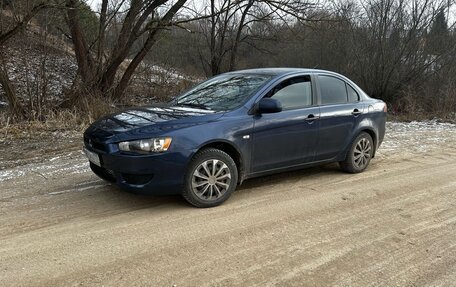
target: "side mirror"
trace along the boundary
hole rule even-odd
[[[277,113],[282,111],[282,107],[281,103],[277,99],[267,98],[262,98],[258,103],[256,108],[256,112],[260,114],[267,113]]]

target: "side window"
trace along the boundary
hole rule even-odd
[[[348,101],[348,102],[352,103],[354,102],[358,102],[360,100],[359,95],[351,86],[347,84],[346,87],[347,85]]]
[[[321,96],[321,104],[325,105],[326,104],[332,104],[347,103],[347,92],[345,82],[337,78],[329,76],[319,75],[318,77],[320,86]]]
[[[303,77],[299,77],[286,80],[273,88],[266,96],[279,100],[281,102],[283,110],[296,109],[312,105],[312,96],[311,81],[310,76],[305,76]]]

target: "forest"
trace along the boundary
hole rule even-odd
[[[50,121],[86,123],[114,110],[127,106],[165,101],[198,82],[214,75],[233,70],[260,67],[305,67],[336,71],[352,79],[371,96],[387,101],[390,115],[413,119],[436,118],[449,121],[456,121],[456,4],[454,0],[334,0],[328,1],[306,0],[154,0],[0,0],[0,121],[3,126],[13,122]]]

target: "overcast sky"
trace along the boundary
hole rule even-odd
[[[98,7],[100,0],[89,0],[85,2],[87,2],[87,4],[89,4],[91,6],[92,10],[96,11],[97,9],[98,11]]]

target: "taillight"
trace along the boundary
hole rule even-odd
[[[387,113],[387,105],[388,104],[384,103],[383,111],[386,113]]]

